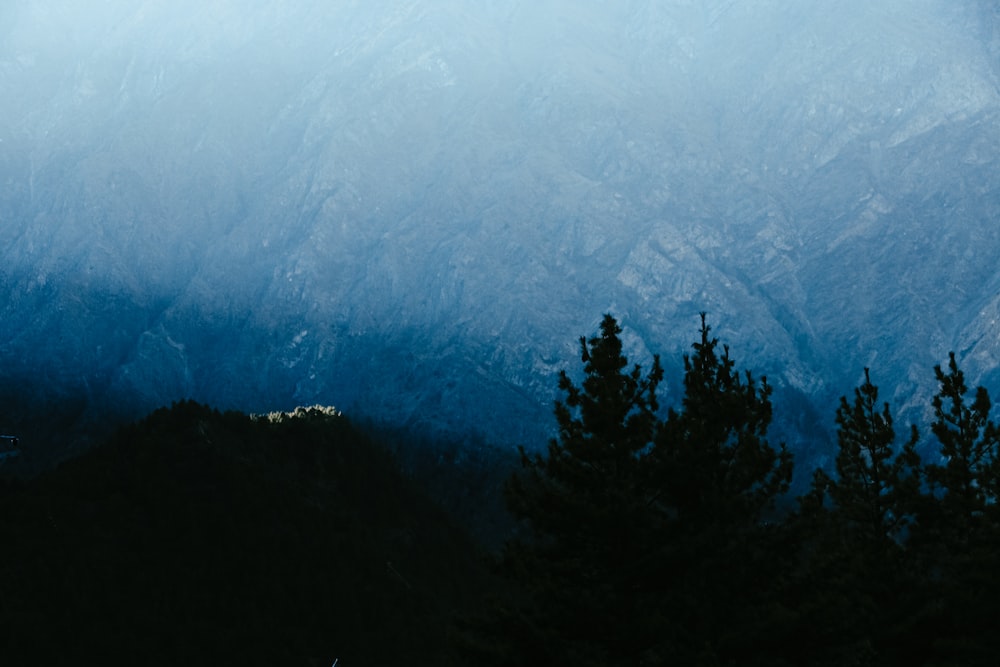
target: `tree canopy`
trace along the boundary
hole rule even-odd
[[[745,642],[726,636],[712,615],[718,599],[699,589],[715,569],[714,591],[721,591],[736,580],[747,581],[767,567],[766,560],[753,553],[747,536],[761,529],[761,514],[789,484],[792,459],[782,445],[774,449],[765,438],[771,415],[770,386],[736,370],[727,347],[721,352],[703,316],[693,354],[684,357],[684,396],[679,409],[660,413],[656,392],[664,373],[656,355],[647,373],[638,365],[631,366],[622,351],[621,328],[612,315],[604,315],[598,337],[580,340],[584,379],[578,387],[564,371],[558,382],[566,397],[554,407],[560,435],[550,443],[545,454],[523,455],[523,468],[508,484],[510,510],[530,526],[530,537],[510,542],[502,563],[525,587],[528,600],[517,614],[508,614],[508,623],[525,630],[511,642],[506,660],[525,660],[542,655],[548,664],[636,665],[678,654],[697,661],[735,654]],[[759,603],[760,585],[739,600],[745,608]],[[677,623],[684,618],[700,618],[701,627]]]
[[[554,412],[557,435],[538,451],[522,448],[503,495],[517,526],[487,572],[476,548],[399,468],[393,456],[334,410],[306,409],[254,418],[185,402],[154,412],[81,456],[30,480],[0,480],[0,532],[6,541],[0,567],[0,653],[20,664],[63,664],[69,661],[165,664],[327,664],[331,658],[387,664],[539,664],[580,667],[682,664],[698,666],[995,665],[1000,645],[995,625],[1000,611],[1000,435],[987,389],[969,387],[955,355],[936,368],[930,428],[899,427],[870,372],[830,410],[837,437],[826,468],[813,471],[809,492],[791,503],[792,453],[768,435],[774,409],[768,378],[740,369],[728,346],[714,337],[704,314],[679,378],[669,382],[658,354],[637,365],[625,353],[622,324],[608,313],[593,336],[579,339],[579,369],[560,372]],[[662,406],[661,388],[669,383],[676,399]],[[476,470],[476,484],[494,479]]]
[[[582,384],[576,385],[564,371],[558,379],[564,398],[554,406],[559,433],[544,453],[522,453],[522,468],[508,483],[508,506],[529,530],[509,542],[500,559],[501,570],[522,594],[495,617],[504,639],[490,654],[497,664],[612,665],[917,665],[990,664],[1000,648],[989,623],[1000,613],[1000,534],[996,499],[999,431],[989,416],[991,404],[985,388],[970,395],[953,354],[947,371],[934,369],[941,389],[933,401],[935,420],[929,430],[940,446],[939,457],[926,464],[919,455],[920,434],[914,425],[900,441],[889,403],[881,401],[868,369],[851,397],[841,397],[834,413],[837,435],[833,470],[815,470],[811,490],[799,500],[798,510],[776,511],[776,501],[788,492],[792,473],[791,452],[768,439],[772,390],[766,379],[738,369],[729,349],[712,336],[704,314],[693,351],[683,357],[682,395],[676,404],[661,411],[656,391],[665,378],[657,356],[647,372],[623,356],[619,322],[606,314],[597,337],[581,340]]]

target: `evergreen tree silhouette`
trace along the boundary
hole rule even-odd
[[[916,450],[919,434],[915,426],[911,427],[909,438],[897,454],[895,446],[896,435],[888,401],[879,406],[878,387],[871,382],[869,369],[864,368],[864,383],[855,389],[853,402],[849,403],[846,397],[841,397],[836,416],[838,448],[836,460],[836,478],[831,478],[819,471],[814,482],[829,495],[839,517],[853,535],[852,542],[871,551],[882,552],[898,544],[900,536],[912,519],[915,498],[920,490],[920,460]]]
[[[775,593],[782,562],[779,533],[764,517],[791,480],[791,456],[782,445],[772,446],[766,437],[771,418],[770,385],[736,369],[727,348],[719,346],[702,314],[700,337],[684,360],[683,398],[679,408],[660,418],[656,391],[664,375],[657,356],[647,374],[623,355],[618,322],[606,315],[598,337],[580,340],[584,379],[578,387],[564,371],[558,381],[565,398],[554,406],[559,433],[543,454],[522,454],[523,469],[508,482],[508,503],[513,514],[527,524],[531,535],[508,543],[501,566],[524,592],[524,599],[496,614],[497,664],[606,665],[677,664],[769,664],[781,652],[779,626],[785,611]]]
[[[878,389],[866,367],[862,384],[855,388],[852,402],[842,395],[836,413],[837,437],[836,474],[833,478],[820,469],[814,473],[812,490],[804,502],[804,528],[801,534],[808,541],[800,583],[807,599],[801,609],[802,633],[809,637],[810,659],[822,664],[840,664],[873,661],[879,664],[897,664],[913,643],[903,640],[914,629],[913,610],[920,607],[920,591],[903,545],[920,499],[921,468],[916,446],[919,437],[916,427],[911,427],[909,437],[897,451],[895,430],[889,403],[879,403]]]
[[[937,522],[946,533],[947,540],[960,548],[967,546],[973,535],[982,529],[987,519],[988,509],[997,503],[997,484],[998,448],[1000,444],[1000,431],[989,417],[991,402],[986,388],[978,387],[970,404],[966,397],[969,392],[963,373],[958,367],[954,353],[950,353],[947,374],[937,365],[934,370],[940,389],[933,399],[934,421],[930,428],[941,445],[940,452],[942,462],[927,465],[927,476],[933,490],[940,494],[939,510],[945,515]]]
[[[635,665],[649,641],[637,567],[654,533],[650,525],[649,492],[641,470],[657,429],[657,388],[664,375],[657,356],[647,374],[638,364],[631,367],[622,350],[621,329],[613,315],[604,315],[598,337],[579,339],[585,378],[578,387],[563,370],[558,379],[566,400],[556,402],[555,414],[559,429],[558,438],[550,441],[545,455],[522,452],[523,470],[511,478],[507,490],[509,508],[516,517],[529,523],[532,539],[508,544],[504,564],[525,586],[531,601],[519,619],[507,618],[522,660],[552,665]]]
[[[972,397],[954,353],[950,353],[947,372],[937,365],[934,370],[940,389],[933,399],[934,420],[930,428],[940,444],[940,460],[926,466],[931,493],[925,499],[913,537],[914,548],[924,561],[926,583],[936,599],[933,630],[935,638],[933,648],[943,664],[984,665],[994,664],[1000,651],[1000,638],[996,634],[995,619],[1000,618],[1000,519],[997,503],[999,429],[989,416],[991,401],[986,389],[978,386]]]
[[[694,354],[684,356],[684,395],[680,411],[670,410],[656,443],[657,472],[666,506],[693,527],[719,522],[740,526],[755,526],[779,495],[787,491],[792,475],[792,458],[783,443],[774,448],[767,439],[767,431],[772,418],[771,387],[764,376],[758,383],[749,371],[738,372],[726,345],[719,354],[719,340],[710,336],[711,329],[701,313],[700,341],[693,344]]]
[[[777,550],[781,537],[765,519],[775,500],[788,489],[792,473],[792,457],[783,444],[772,446],[766,436],[772,417],[771,388],[764,376],[758,383],[749,371],[738,371],[727,346],[720,346],[702,312],[699,340],[684,358],[684,394],[679,411],[671,409],[658,434],[649,470],[659,494],[654,505],[661,513],[655,565],[647,579],[663,598],[672,601],[657,610],[667,621],[656,655],[678,659],[681,664],[724,664],[735,659],[743,664],[770,664],[779,632],[774,629],[776,617],[784,614],[773,595],[782,557]]]

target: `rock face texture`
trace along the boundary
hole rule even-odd
[[[921,419],[933,382],[931,367],[955,349],[971,377],[1000,389],[1000,12],[995,3],[916,0],[846,3],[635,1],[621,2],[411,0],[391,3],[319,2],[274,3],[112,0],[80,7],[54,0],[12,0],[0,8],[0,377],[10,422],[14,405],[69,400],[81,416],[110,409],[132,415],[186,396],[224,407],[261,410],[321,402],[426,430],[481,431],[502,442],[544,443],[558,368],[576,368],[576,336],[593,333],[604,311],[620,317],[635,360],[660,352],[675,371],[704,310],[740,363],[770,377],[790,440],[831,427],[834,397],[852,390],[866,365],[904,419]]]

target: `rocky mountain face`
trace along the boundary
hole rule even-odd
[[[577,366],[577,336],[593,333],[604,311],[619,317],[635,361],[658,351],[673,372],[696,333],[701,310],[739,361],[775,384],[783,433],[801,444],[832,426],[833,398],[852,390],[866,365],[903,419],[922,419],[933,384],[932,366],[956,349],[970,376],[1000,391],[1000,271],[1000,8],[993,2],[935,0],[826,3],[632,0],[620,2],[412,0],[394,3],[113,0],[84,7],[50,0],[12,0],[0,8],[0,371],[5,419],[16,427],[30,406],[59,402],[73,421],[108,412],[133,415],[187,396],[222,407],[264,410],[321,402],[426,431],[483,432],[499,443],[541,444],[551,429],[556,371]]]

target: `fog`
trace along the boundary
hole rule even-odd
[[[993,324],[998,307],[1000,95],[1000,10],[995,2],[901,0],[894,2],[486,2],[431,0],[394,3],[126,1],[79,3],[11,0],[0,12],[0,381],[63,395],[79,393],[93,411],[110,404],[140,411],[187,395],[227,407],[267,410],[320,401],[434,429],[501,428],[510,412],[524,416],[511,437],[529,439],[546,430],[556,370],[573,363],[576,337],[594,330],[603,311],[622,317],[633,356],[673,355],[688,346],[703,309],[746,363],[769,373],[790,398],[814,405],[819,423],[828,398],[848,391],[865,364],[883,376],[889,398],[915,411],[930,382],[929,367],[950,349],[963,349],[977,377],[992,381],[1000,360]]]

